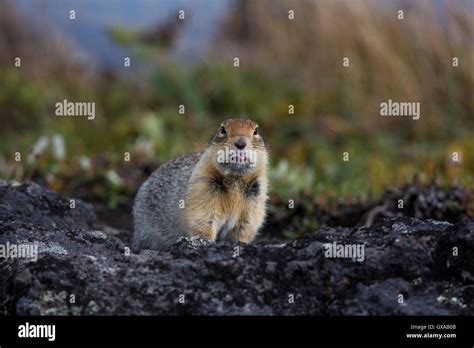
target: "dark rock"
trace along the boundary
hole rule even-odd
[[[285,242],[260,240],[250,245],[224,240],[216,243],[209,243],[184,237],[167,252],[145,250],[138,254],[131,253],[124,242],[106,230],[100,231],[93,225],[94,214],[90,205],[77,201],[75,210],[70,209],[68,200],[36,184],[25,184],[18,186],[0,185],[0,244],[36,243],[38,247],[38,261],[16,258],[0,259],[0,309],[3,314],[87,315],[106,314],[188,314],[192,315],[233,314],[267,315],[271,314],[312,315],[386,315],[397,314],[472,315],[473,295],[474,219],[466,216],[456,223],[399,216],[377,219],[371,227],[327,227],[297,239]],[[363,259],[326,257],[326,243],[364,247]],[[453,247],[458,247],[459,255],[453,257]]]
[[[0,220],[2,223],[11,222],[17,226],[21,223],[29,223],[33,224],[37,227],[50,228],[83,228],[89,226],[95,219],[95,214],[92,205],[83,202],[79,200],[75,200],[75,208],[71,209],[70,200],[62,197],[55,192],[47,189],[33,182],[16,186],[8,185],[0,182]]]

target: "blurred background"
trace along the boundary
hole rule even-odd
[[[74,195],[127,215],[136,189],[159,164],[175,156],[200,150],[222,120],[231,117],[248,117],[258,122],[263,135],[270,148],[272,203],[286,206],[289,199],[311,196],[311,202],[325,206],[376,199],[389,187],[399,187],[414,181],[443,186],[456,185],[472,191],[474,177],[474,0],[371,1],[367,0],[248,1],[240,0],[102,0],[0,0],[0,178],[19,181],[36,180],[63,194]],[[55,117],[55,104],[64,100],[96,102],[96,119]],[[421,118],[416,121],[409,117],[380,117],[380,103],[389,100],[421,103]],[[178,20],[179,10],[185,10],[185,20]],[[350,162],[343,162],[343,152],[349,152]],[[404,10],[404,20],[398,20],[398,10]],[[15,57],[21,57],[21,67],[15,67]],[[349,57],[349,67],[343,67],[343,57]],[[452,152],[459,153],[459,162],[453,161]],[[130,67],[124,66],[124,57],[130,57]],[[240,67],[234,67],[234,57],[240,58]],[[16,152],[23,154],[20,162],[14,160]],[[130,152],[130,162],[124,161],[124,152]],[[185,105],[185,115],[179,113],[179,105]],[[70,20],[70,10],[75,10],[75,20]],[[294,21],[288,18],[290,9],[294,11]],[[453,57],[458,58],[459,66],[453,67]],[[294,105],[294,114],[289,113],[289,105]]]

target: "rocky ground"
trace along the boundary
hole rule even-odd
[[[394,213],[393,200],[397,198],[393,193],[359,213],[353,220],[368,222],[354,227],[324,227],[295,240],[260,239],[249,246],[227,241],[211,244],[198,240],[181,240],[168,252],[144,251],[140,254],[128,253],[129,233],[100,224],[91,205],[76,200],[74,209],[70,208],[71,201],[34,183],[12,186],[0,181],[0,245],[37,243],[39,252],[38,261],[16,258],[0,258],[0,310],[3,315],[106,314],[190,314],[195,315],[220,314],[363,315],[367,314],[386,315],[397,314],[472,315],[474,292],[474,219],[462,213],[454,214],[445,203],[458,199],[462,207],[464,197],[429,189],[421,191],[406,189],[400,195],[407,195],[406,214]],[[333,243],[364,246],[364,261],[348,258],[326,258],[324,244]],[[435,197],[439,205],[433,208],[428,197]]]

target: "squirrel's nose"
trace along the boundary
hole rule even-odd
[[[247,144],[247,142],[245,138],[237,138],[239,139],[235,140],[234,144],[237,148],[237,149],[241,150],[245,148]]]

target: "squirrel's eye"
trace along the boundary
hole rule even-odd
[[[259,127],[255,128],[253,135],[254,133],[254,136],[259,135],[258,128]]]
[[[222,127],[221,125],[219,133],[221,135],[226,135],[227,134],[225,129],[223,125]]]

